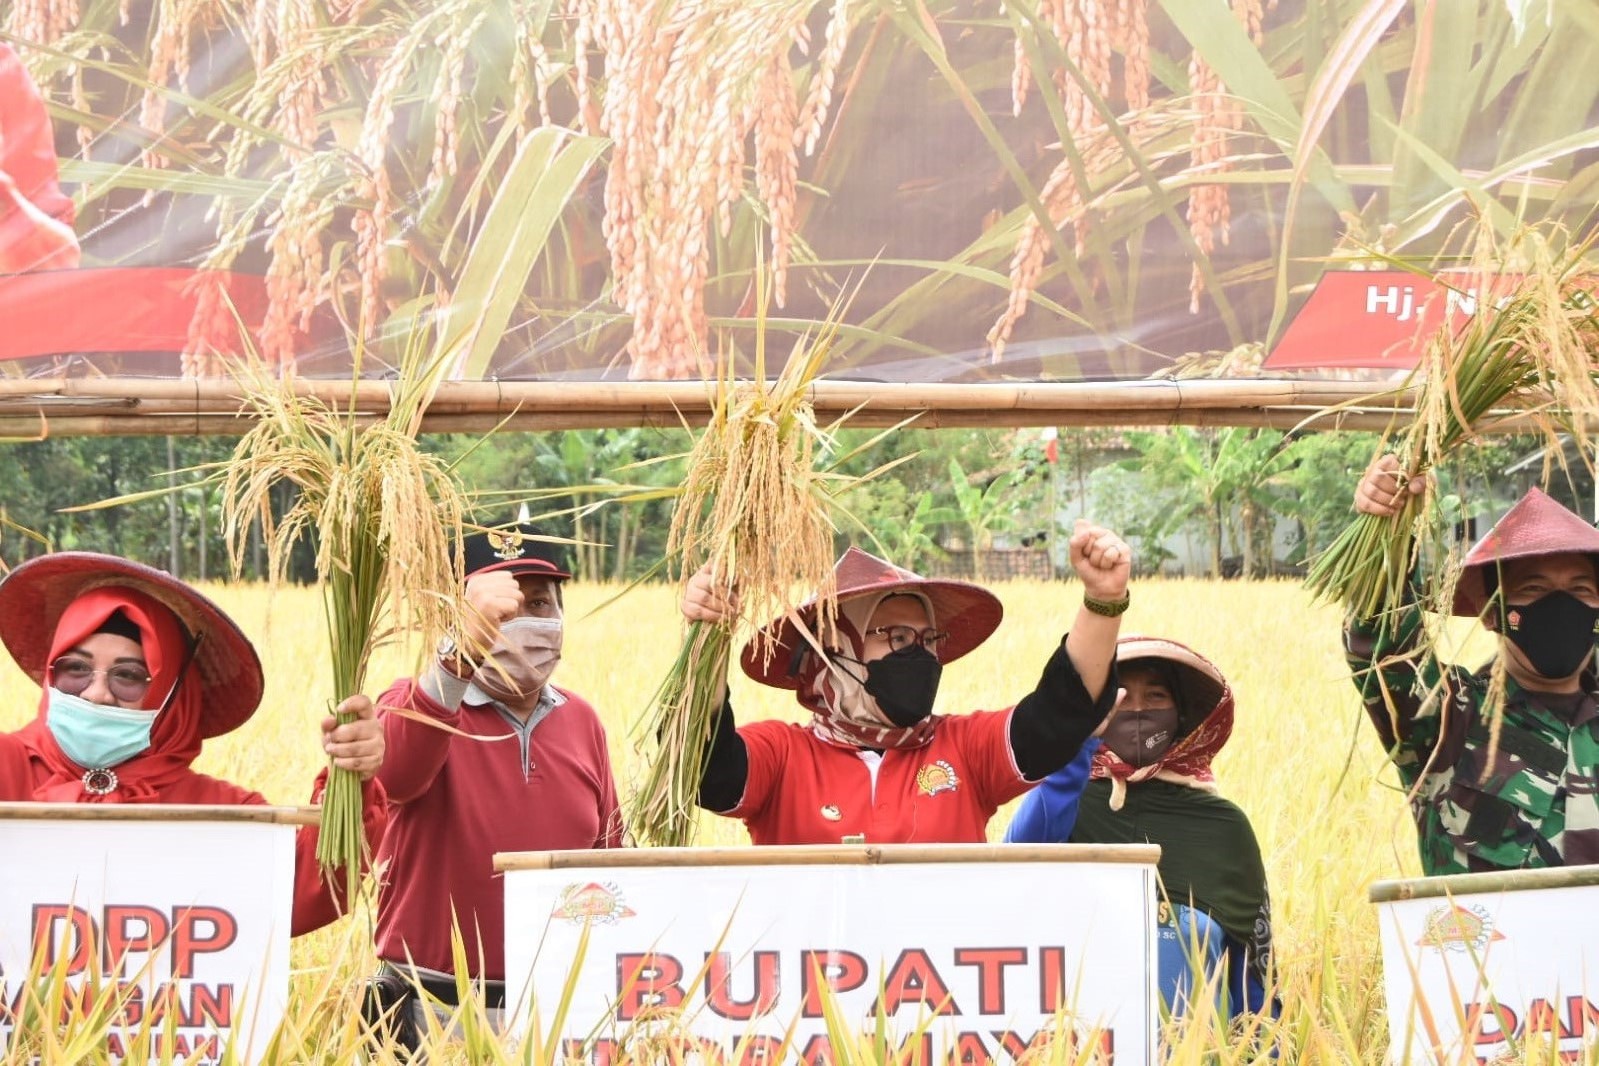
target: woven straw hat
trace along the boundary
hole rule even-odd
[[[45,555],[18,566],[0,584],[0,638],[22,671],[43,686],[52,641],[62,614],[81,594],[106,586],[131,588],[148,594],[173,611],[191,638],[201,638],[193,659],[202,697],[200,731],[203,739],[226,734],[248,720],[262,701],[263,669],[254,646],[234,621],[209,599],[167,573],[117,556],[75,551]]]
[[[975,649],[996,630],[1004,613],[998,598],[983,588],[967,582],[924,578],[853,546],[838,559],[834,569],[839,601],[862,595],[884,596],[898,591],[924,596],[932,607],[935,625],[950,634],[938,653],[941,663],[951,662]],[[790,671],[797,652],[809,645],[787,617],[772,621],[762,630],[775,638],[776,653],[768,659],[759,654],[759,641],[752,641],[745,647],[741,661],[745,672],[756,681],[778,688],[795,689],[799,684],[799,677]],[[813,597],[797,609],[808,625],[814,627],[816,602]]]

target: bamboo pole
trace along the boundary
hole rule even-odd
[[[919,428],[1012,427],[1060,425],[1115,427],[1172,425],[1365,430],[1389,430],[1409,422],[1415,393],[1408,390],[1375,391],[1370,383],[1254,379],[1237,381],[1167,380],[1097,383],[911,384],[823,381],[812,387],[816,413],[824,422],[852,412],[851,425],[887,427],[914,415]],[[27,439],[49,436],[144,435],[240,435],[252,425],[239,411],[238,387],[228,380],[58,379],[0,379],[0,437]],[[427,432],[483,432],[500,425],[526,431],[640,426],[658,428],[704,424],[712,398],[704,382],[470,382],[445,382],[423,419]],[[382,418],[388,407],[388,381],[301,380],[294,383],[296,393],[355,410],[359,424]],[[1531,427],[1527,415],[1510,410],[1488,432],[1523,432]]]
[[[806,845],[699,848],[659,848],[507,853],[495,853],[493,863],[495,871],[556,869],[790,865],[880,865],[946,863],[1084,862],[1155,864],[1161,855],[1159,846],[1143,844],[1060,844],[1032,845],[948,844],[936,845]]]
[[[1001,413],[964,412],[924,413],[911,424],[920,429],[971,428],[1022,428],[1048,425],[1109,428],[1176,426],[1383,431],[1408,423],[1389,414],[1354,412],[1335,418],[1319,418],[1309,427],[1301,425],[1318,412],[1301,409],[1181,412],[1159,418],[1148,411],[1103,409],[1092,412],[1069,410],[1031,412],[1027,417],[1006,417]],[[73,436],[239,436],[251,426],[236,416],[210,413],[128,414],[117,416],[65,415],[47,418],[0,415],[0,438],[27,440]],[[622,411],[574,411],[553,413],[522,412],[506,416],[490,414],[428,414],[422,420],[423,433],[483,433],[495,428],[524,432],[635,427],[665,429],[683,425],[675,414]],[[856,414],[849,422],[855,428],[882,428],[899,424],[910,413],[881,410]],[[1535,429],[1527,420],[1510,420],[1496,426],[1496,432],[1531,432]],[[381,418],[379,414],[357,416],[355,424],[363,427]]]
[[[847,410],[861,405],[934,410],[1047,410],[1109,406],[1134,410],[1185,407],[1218,408],[1294,405],[1320,408],[1340,402],[1365,400],[1389,408],[1406,406],[1408,394],[1371,383],[1277,379],[1192,380],[1141,380],[1117,382],[888,383],[823,380],[810,387],[814,407]],[[504,413],[527,405],[549,410],[708,408],[713,395],[709,382],[531,382],[450,381],[439,386],[435,408]],[[0,399],[53,397],[109,400],[129,405],[155,400],[178,401],[200,407],[237,407],[240,388],[229,379],[54,378],[50,379],[0,379]],[[299,379],[292,384],[295,394],[343,404],[387,406],[389,383],[383,380]]]
[[[974,413],[933,414],[917,419],[912,426],[923,429],[978,428],[1019,428],[1040,425],[1120,428],[1183,425],[1194,426],[1293,429],[1315,412],[1302,411],[1227,413],[1155,419],[1143,412],[1107,410],[1086,417],[1076,412],[1047,412],[1042,418],[1008,419]],[[117,417],[69,416],[47,419],[0,416],[0,438],[13,441],[86,436],[240,436],[250,427],[232,415],[127,415]],[[682,424],[677,419],[658,414],[642,415],[625,412],[572,412],[559,414],[479,415],[434,415],[423,418],[423,433],[483,433],[496,428],[519,432],[542,432],[578,429],[627,428],[674,428]],[[1316,423],[1320,429],[1383,431],[1393,426],[1390,416],[1355,415]],[[882,413],[853,417],[850,424],[857,428],[882,428],[899,424],[904,418]],[[357,417],[355,425],[363,428],[380,418],[376,415]]]
[[[1368,891],[1368,899],[1375,904],[1405,900],[1474,894],[1491,894],[1512,891],[1594,886],[1599,885],[1599,866],[1588,865],[1447,875],[1426,878],[1373,882]]]
[[[26,802],[22,803],[0,803],[0,822],[22,820],[41,821],[236,822],[282,824],[301,826],[319,824],[319,809],[310,807],[278,807],[262,805],[99,804],[44,803]]]

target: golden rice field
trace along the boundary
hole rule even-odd
[[[1234,737],[1216,764],[1222,790],[1249,813],[1262,844],[1273,894],[1277,958],[1285,1006],[1279,1062],[1366,1063],[1381,1060],[1387,1041],[1374,910],[1365,897],[1371,881],[1417,873],[1412,826],[1373,736],[1364,724],[1340,654],[1337,611],[1312,604],[1297,583],[1160,580],[1137,583],[1123,631],[1164,634],[1200,649],[1222,667],[1239,697]],[[325,643],[318,599],[312,590],[214,586],[207,590],[238,618],[262,650],[267,672],[267,701],[254,720],[231,736],[209,742],[197,768],[261,791],[273,802],[302,803],[321,761],[316,732],[327,700]],[[616,772],[624,786],[641,775],[630,734],[678,648],[676,592],[663,586],[637,588],[606,605],[620,589],[578,585],[568,589],[566,653],[555,679],[589,697],[611,726]],[[1073,583],[1016,582],[996,585],[1007,619],[987,645],[945,671],[939,702],[942,713],[1006,706],[1024,694],[1075,610],[1081,589]],[[355,1046],[346,997],[371,966],[364,914],[295,943],[296,1000],[288,1023],[321,1061],[338,1061]],[[1174,1036],[1173,1062],[1255,1062],[1257,1052],[1204,1024]],[[0,728],[15,728],[34,713],[39,692],[7,662],[0,670]],[[796,712],[791,695],[755,686],[740,675],[734,679],[734,704],[741,720]],[[704,816],[700,843],[733,844],[748,840],[738,823]],[[407,651],[392,648],[375,666],[374,691],[412,667]],[[481,1047],[438,1056],[436,1060],[493,1061]],[[1479,634],[1464,651],[1479,660],[1487,650]],[[990,824],[991,839],[1002,836],[1008,811]]]

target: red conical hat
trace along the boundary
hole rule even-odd
[[[136,589],[157,599],[176,615],[191,638],[202,637],[193,655],[203,701],[199,735],[206,738],[224,735],[245,722],[258,708],[264,692],[263,668],[253,645],[240,628],[220,607],[191,587],[167,573],[121,557],[88,552],[68,551],[39,556],[15,568],[0,584],[0,638],[22,671],[42,686],[51,646],[61,615],[81,594],[108,585]]]
[[[949,663],[975,649],[999,626],[1003,612],[999,599],[983,588],[967,582],[925,578],[852,546],[837,560],[834,570],[839,601],[866,594],[881,596],[893,592],[911,592],[925,597],[932,607],[934,625],[950,635],[937,654],[941,662]],[[741,660],[746,673],[755,680],[773,687],[795,689],[801,679],[790,671],[796,652],[810,645],[786,616],[769,623],[763,630],[775,639],[776,652],[768,660],[759,653],[759,641],[752,641],[745,647]],[[816,601],[814,597],[797,609],[808,625],[814,626]]]
[[[1477,618],[1487,606],[1489,585],[1485,578],[1488,570],[1512,559],[1566,553],[1599,554],[1599,529],[1534,486],[1521,498],[1467,554],[1455,592],[1452,614]]]

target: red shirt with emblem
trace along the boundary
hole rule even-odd
[[[754,844],[838,844],[845,836],[862,835],[867,843],[985,843],[986,826],[998,807],[1033,787],[1016,765],[1008,736],[1012,709],[936,717],[932,742],[918,749],[883,751],[875,780],[859,749],[836,746],[820,739],[808,726],[768,720],[739,727],[748,755],[748,778],[740,804],[726,814],[744,820]]]

